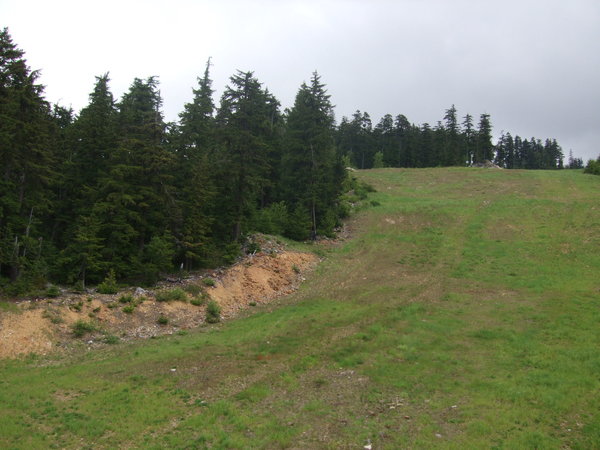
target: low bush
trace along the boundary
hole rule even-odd
[[[190,302],[192,305],[197,306],[201,306],[205,304],[206,303],[206,299],[204,296],[200,296],[198,297],[194,297]]]
[[[600,175],[600,155],[597,160],[589,160],[586,167],[584,171],[586,173],[597,175]]]
[[[185,292],[186,292],[193,296],[197,296],[201,294],[203,290],[202,287],[196,284],[190,284],[188,285],[187,285],[183,288]]]
[[[60,289],[55,285],[50,285],[46,290],[46,292],[45,293],[47,297],[54,298],[58,297],[61,293]]]
[[[160,302],[179,301],[187,302],[188,298],[186,292],[180,288],[176,288],[171,290],[165,290],[157,291],[155,294],[156,301]]]
[[[121,303],[133,303],[134,301],[133,296],[129,294],[125,294],[125,295],[120,296],[119,301]]]
[[[209,323],[216,323],[220,321],[221,317],[221,309],[219,305],[213,300],[212,300],[207,303],[206,317],[206,321]]]
[[[207,277],[202,280],[203,284],[210,287],[214,287],[216,283],[215,280],[209,277]]]
[[[107,344],[112,345],[116,344],[120,341],[119,337],[115,336],[116,335],[109,334],[104,337],[103,342]]]
[[[75,337],[81,337],[89,333],[91,333],[97,330],[97,328],[95,324],[91,322],[86,322],[82,320],[77,320],[71,327],[72,332]]]
[[[131,304],[128,305],[122,308],[122,311],[128,314],[130,314],[134,312],[135,308],[135,306]]]
[[[167,325],[169,321],[169,320],[166,316],[162,315],[158,317],[157,322],[160,325]]]
[[[98,285],[97,290],[100,294],[116,294],[118,291],[118,285],[117,285],[115,273],[112,268],[107,275],[103,282]]]

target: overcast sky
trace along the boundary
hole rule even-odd
[[[358,109],[370,113],[374,126],[384,114],[405,114],[411,123],[435,123],[443,118],[444,111],[454,103],[461,118],[468,112],[477,118],[482,112],[490,113],[496,137],[504,130],[522,137],[556,138],[567,157],[570,149],[585,160],[600,155],[600,0],[356,0],[252,1],[204,0],[134,1],[0,0],[0,27],[7,26],[15,43],[26,52],[26,58],[32,69],[41,69],[41,82],[46,85],[46,99],[79,110],[86,105],[97,75],[110,72],[112,92],[118,99],[136,77],[159,76],[166,120],[176,120],[185,103],[190,101],[197,76],[202,75],[207,58],[212,57],[212,77],[216,103],[235,69],[254,71],[257,78],[280,100],[283,108],[291,106],[299,85],[318,70],[332,97],[338,121]]]

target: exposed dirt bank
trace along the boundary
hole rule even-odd
[[[268,303],[276,298],[294,291],[304,279],[304,274],[315,266],[319,259],[315,254],[286,251],[271,242],[271,247],[261,245],[263,252],[248,256],[231,267],[163,284],[154,290],[130,289],[115,295],[87,294],[66,294],[54,299],[47,298],[24,301],[16,304],[14,310],[0,312],[0,358],[10,358],[32,353],[41,354],[68,348],[74,344],[84,342],[89,348],[119,341],[174,333],[179,330],[193,328],[205,322],[207,301],[211,299],[217,302],[221,308],[221,317],[225,319],[235,317],[240,311],[257,304]],[[185,291],[185,301],[177,300],[158,302],[156,298],[156,292],[176,289]],[[132,300],[123,302],[119,299],[124,295],[129,295]],[[75,331],[78,323],[81,329],[79,338]]]

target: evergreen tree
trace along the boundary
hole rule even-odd
[[[268,91],[262,89],[261,84],[254,76],[252,72],[239,72],[230,78],[231,85],[227,86],[222,96],[217,118],[217,123],[221,145],[221,149],[218,156],[219,162],[220,183],[219,188],[222,198],[226,200],[221,212],[221,222],[231,229],[231,237],[237,241],[241,238],[245,226],[260,204],[266,189],[270,185],[269,176],[274,162],[272,153],[269,147],[274,130],[273,125],[278,115],[278,103]]]
[[[179,209],[181,215],[174,225],[175,237],[177,238],[179,258],[187,270],[207,263],[212,252],[213,244],[211,235],[213,223],[212,210],[215,198],[215,190],[214,181],[210,175],[211,171],[210,158],[215,152],[215,126],[212,82],[210,78],[210,59],[208,59],[203,77],[198,79],[198,88],[193,90],[193,101],[184,105],[184,111],[180,114],[181,124],[178,133],[176,148],[177,159],[176,170],[176,182],[179,195]]]
[[[492,161],[494,154],[494,147],[492,143],[492,136],[491,134],[492,128],[489,114],[484,113],[480,115],[480,120],[476,137],[476,149],[474,157],[474,162]]]
[[[320,76],[316,72],[312,76],[310,86],[303,82],[296,96],[294,105],[288,113],[282,171],[282,190],[285,200],[289,204],[296,215],[309,214],[310,232],[314,240],[318,233],[331,234],[338,218],[336,209],[344,171],[340,161],[336,157],[333,134],[334,128],[333,108],[324,85],[320,80]]]
[[[440,162],[444,165],[464,165],[460,149],[460,130],[457,118],[457,110],[453,104],[449,109],[446,110],[444,118],[445,124],[444,128],[445,130],[445,137],[443,157],[443,161]]]
[[[136,78],[128,91],[119,104],[118,123],[119,137],[117,147],[110,157],[110,170],[101,183],[100,200],[95,204],[93,212],[102,218],[101,235],[105,243],[103,254],[104,260],[110,263],[118,276],[139,276],[146,278],[143,265],[148,256],[144,249],[154,236],[163,236],[169,225],[171,214],[174,204],[172,181],[172,156],[164,147],[165,127],[160,109],[161,101],[157,81],[153,76],[144,81]]]
[[[398,167],[399,163],[399,143],[395,135],[393,115],[386,114],[375,127],[374,132],[374,139],[375,145],[381,155],[381,162],[378,161],[377,164],[381,163],[381,167]],[[374,160],[374,168],[376,166]]]
[[[36,267],[40,267],[43,240],[48,238],[42,219],[51,211],[54,199],[52,187],[56,179],[54,150],[51,141],[52,116],[49,106],[43,97],[43,86],[36,83],[38,72],[29,69],[24,58],[24,52],[15,46],[6,28],[0,31],[0,149],[0,242],[0,275],[7,275],[13,283]]]
[[[100,182],[108,176],[111,154],[115,151],[117,144],[116,116],[117,112],[113,96],[108,87],[109,80],[108,73],[96,78],[95,86],[89,97],[89,103],[80,113],[69,128],[67,136],[64,140],[64,152],[61,159],[63,178],[56,208],[56,218],[53,226],[60,231],[54,242],[60,249],[73,248],[71,244],[73,239],[77,240],[81,232],[77,230],[82,220],[88,220],[95,224],[101,219],[92,216],[95,203],[98,201],[100,193]],[[64,281],[66,275],[79,268],[76,255],[65,256],[64,250],[59,267],[59,279]],[[85,272],[91,274],[93,279],[101,274],[94,273],[95,269],[102,270],[95,265]],[[68,266],[70,260],[77,266],[73,268]]]
[[[394,123],[394,131],[396,138],[398,149],[398,167],[416,167],[416,154],[415,135],[418,135],[418,130],[416,130],[411,125],[406,116],[400,114],[396,116]]]
[[[470,165],[474,162],[475,152],[476,145],[475,142],[476,133],[474,128],[473,119],[471,115],[467,114],[464,118],[462,125],[463,126],[462,141],[463,141],[462,158],[466,158],[466,164]]]

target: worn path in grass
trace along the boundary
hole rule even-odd
[[[181,335],[54,359],[46,357],[0,362],[0,448],[103,448],[126,447],[165,448],[360,448],[370,442],[373,448],[600,448],[600,179],[573,171],[512,171],[457,169],[373,170],[357,174],[378,189],[371,199],[379,204],[353,217],[354,240],[325,252],[326,259],[299,292],[235,321]]]

